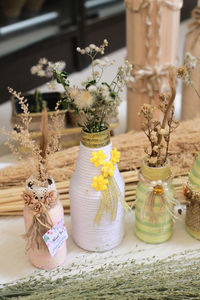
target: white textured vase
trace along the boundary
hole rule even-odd
[[[82,248],[89,251],[105,251],[113,248],[120,244],[123,238],[124,232],[124,210],[119,198],[118,201],[118,205],[116,218],[113,222],[110,215],[104,211],[99,227],[94,221],[96,215],[99,208],[101,195],[101,191],[95,191],[95,189],[91,187],[93,181],[93,177],[101,174],[101,167],[96,167],[90,161],[93,151],[103,150],[104,154],[107,156],[106,161],[110,159],[112,148],[112,144],[109,137],[108,144],[105,146],[96,148],[96,147],[91,148],[83,144],[83,138],[80,144],[80,150],[77,161],[75,171],[70,182],[70,202],[72,226],[72,236],[75,243]],[[114,178],[120,189],[122,196],[124,196],[124,182],[116,164],[114,174]]]

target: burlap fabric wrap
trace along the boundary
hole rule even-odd
[[[188,205],[187,203],[186,220],[186,225],[193,230],[200,233],[200,200],[196,201],[198,200],[192,201],[192,199]]]
[[[177,47],[180,10],[182,6],[182,0],[170,1],[172,0],[125,0],[127,11],[127,58],[134,66],[133,74],[136,80],[135,83],[128,85],[128,130],[133,129],[140,129],[140,120],[137,114],[140,108],[143,103],[156,103],[158,100],[158,93],[168,88],[167,83],[168,66],[176,63],[177,55]]]
[[[34,250],[35,248],[40,249],[48,250],[48,249],[43,239],[43,235],[54,225],[50,215],[49,210],[55,206],[58,200],[58,196],[53,179],[49,177],[47,182],[42,186],[40,182],[37,181],[34,177],[30,177],[26,183],[26,189],[23,194],[23,198],[26,206],[32,215],[32,222],[28,229],[26,233],[27,242],[26,249],[27,252],[30,248]]]
[[[190,171],[188,179],[188,183],[185,192],[187,203],[186,217],[185,219],[186,227],[189,233],[194,237],[198,239],[200,239],[200,180],[199,182],[200,174],[200,152],[195,162]]]

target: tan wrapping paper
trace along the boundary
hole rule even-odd
[[[165,85],[168,66],[171,64],[175,64],[177,60],[177,50],[178,34],[180,19],[180,9],[182,5],[182,0],[126,0],[127,30],[127,58],[134,66],[134,75],[138,78],[135,83],[131,84],[128,88],[127,94],[128,106],[127,116],[128,122],[128,130],[134,129],[139,130],[141,125],[138,115],[140,108],[143,103],[156,103],[159,91],[165,90]]]

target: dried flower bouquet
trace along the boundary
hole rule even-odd
[[[48,72],[49,68],[53,71],[53,80],[47,85],[51,88],[56,89],[56,82],[62,85],[65,91],[65,95],[62,99],[62,105],[67,109],[73,110],[75,114],[79,115],[81,121],[79,125],[83,128],[84,131],[92,133],[95,132],[100,132],[109,128],[108,119],[117,115],[117,108],[121,102],[120,93],[128,82],[133,81],[131,74],[132,65],[126,60],[124,66],[120,66],[113,78],[109,83],[103,80],[103,74],[106,69],[112,66],[115,62],[107,58],[103,59],[96,59],[97,55],[99,54],[103,55],[106,47],[108,46],[108,42],[105,38],[102,45],[98,46],[91,44],[83,49],[78,47],[77,50],[80,54],[89,56],[91,60],[91,76],[83,82],[81,87],[71,86],[66,72],[60,70],[60,63],[58,62],[53,65],[50,63],[45,64],[40,64],[38,71],[34,70],[39,76]]]
[[[82,127],[80,150],[75,171],[70,182],[70,195],[72,226],[72,235],[75,242],[82,248],[92,251],[104,251],[112,248],[116,246],[121,242],[124,232],[123,222],[124,208],[128,209],[124,199],[124,182],[119,172],[117,163],[119,162],[120,153],[116,149],[112,150],[112,145],[110,141],[109,123],[109,119],[117,115],[117,110],[121,101],[120,94],[126,84],[133,79],[131,75],[132,65],[126,60],[124,66],[120,66],[113,78],[109,83],[103,80],[103,74],[106,68],[111,66],[115,63],[107,58],[102,60],[98,59],[97,55],[103,55],[108,43],[106,38],[99,47],[93,44],[91,44],[83,49],[78,47],[77,50],[81,55],[88,55],[91,60],[91,76],[82,83],[82,87],[70,86],[67,73],[53,68],[53,77],[50,85],[54,88],[56,82],[62,85],[65,91],[62,103],[66,108],[72,110],[79,116],[80,120],[79,126]]]
[[[51,125],[51,132],[54,128],[54,133],[50,132],[48,124],[48,118],[46,109],[43,108],[41,128],[42,134],[40,144],[38,144],[32,139],[29,131],[29,127],[31,120],[30,113],[28,107],[27,101],[21,94],[14,91],[13,89],[9,88],[9,92],[18,99],[20,105],[23,112],[21,115],[21,124],[17,124],[11,132],[2,131],[8,136],[8,141],[7,143],[11,150],[21,158],[21,155],[18,150],[18,145],[25,147],[31,151],[31,158],[33,159],[35,168],[34,167],[32,175],[26,182],[26,187],[23,196],[25,205],[24,208],[24,217],[25,223],[27,244],[26,249],[28,253],[31,263],[37,267],[47,269],[55,267],[63,263],[66,257],[66,242],[62,243],[54,255],[50,254],[50,249],[44,238],[49,230],[53,230],[55,225],[62,223],[64,215],[63,208],[58,195],[53,178],[48,175],[48,164],[52,154],[60,149],[59,141],[60,137],[60,128],[62,125],[58,117],[58,106],[57,104],[55,114],[51,116],[53,125],[53,129]]]
[[[175,67],[169,67],[169,83],[170,91],[171,92],[159,95],[160,102],[158,108],[148,104],[142,106],[140,114],[143,118],[142,128],[149,141],[149,146],[144,147],[147,155],[146,159],[143,161],[139,175],[139,182],[136,191],[136,206],[135,231],[138,238],[147,243],[160,243],[164,242],[170,238],[172,234],[174,212],[173,209],[175,202],[173,195],[173,188],[171,182],[171,171],[168,159],[170,138],[171,134],[178,127],[178,122],[173,119],[174,113],[174,101],[176,94],[176,71]],[[158,120],[154,116],[156,109],[160,110],[163,114],[162,120]]]
[[[148,104],[144,104],[141,108],[140,114],[144,120],[142,124],[142,128],[149,141],[150,145],[145,147],[145,153],[147,154],[147,158],[146,163],[151,167],[160,167],[164,166],[167,161],[169,150],[170,137],[172,133],[177,127],[179,124],[179,122],[173,119],[174,115],[174,101],[176,94],[176,71],[173,67],[169,69],[169,77],[170,93],[162,94],[159,95],[160,102],[158,107]],[[160,121],[154,117],[155,112],[158,108],[163,114],[163,119]]]

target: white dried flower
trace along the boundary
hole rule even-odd
[[[45,77],[45,71],[43,70],[39,70],[37,73],[38,76],[41,77]]]
[[[197,63],[197,58],[190,53],[191,52],[186,52],[185,54],[184,61],[184,65],[185,65],[187,69],[191,70],[195,68]]]
[[[93,93],[97,91],[97,87],[95,85],[91,85],[90,87],[89,85],[88,91],[91,93]]]
[[[32,74],[37,74],[38,70],[37,66],[32,66],[31,69],[30,69]]]
[[[94,99],[92,95],[91,96],[90,92],[83,90],[85,91],[80,91],[80,93],[76,96],[78,97],[75,97],[74,101],[76,105],[79,109],[88,108],[92,107],[92,106],[94,103]]]
[[[86,47],[85,50],[86,53],[90,53],[90,47]]]
[[[108,46],[108,42],[107,39],[103,39],[105,40],[103,42],[104,46]]]
[[[39,64],[46,65],[48,62],[49,61],[45,58],[40,58],[39,63]]]
[[[101,60],[99,59],[97,59],[93,61],[93,66],[99,65],[101,62]]]
[[[72,88],[70,92],[70,96],[74,101],[75,97],[76,99],[79,94],[81,92],[76,88]]]
[[[96,45],[92,44],[89,45],[89,46],[91,50],[94,50],[96,47]]]
[[[158,138],[155,132],[151,133],[151,136],[150,137],[152,142],[155,143],[158,141]]]
[[[95,70],[94,75],[95,78],[99,76],[100,73],[97,71],[96,72]]]
[[[53,64],[53,69],[57,71],[58,72],[64,71],[62,70],[65,68],[66,64],[64,61],[59,61]]]
[[[57,81],[55,80],[53,80],[47,83],[46,84],[50,90],[56,90],[57,88]]]
[[[159,134],[161,135],[165,135],[166,134],[166,130],[162,128],[159,130]]]
[[[102,90],[104,91],[108,91],[109,89],[107,85],[105,84],[104,83],[101,87]]]
[[[149,162],[149,163],[154,164],[158,163],[157,162],[157,157],[150,157]]]
[[[159,148],[156,144],[153,148],[153,151],[158,152]]]

